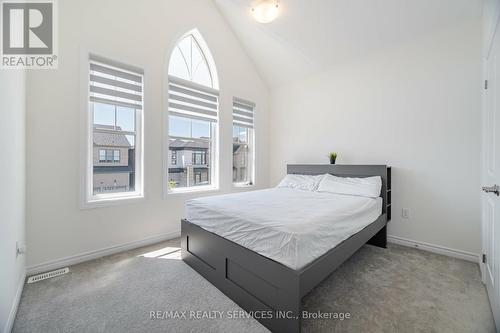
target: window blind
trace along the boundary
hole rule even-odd
[[[185,117],[204,121],[217,122],[218,118],[218,91],[214,89],[172,76],[169,76],[169,111],[170,115]]]
[[[91,55],[89,63],[90,76],[89,81],[90,101],[95,102],[109,104],[143,110],[143,71],[127,65],[121,64],[96,56]]]
[[[255,104],[251,102],[238,98],[233,98],[233,124],[237,126],[245,127],[250,128],[254,128],[254,112]]]

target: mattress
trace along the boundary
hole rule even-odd
[[[191,199],[186,202],[186,220],[210,232],[214,233],[295,270],[299,270],[373,222],[382,214],[382,198],[372,198],[316,192],[286,188],[274,188],[270,189]]]

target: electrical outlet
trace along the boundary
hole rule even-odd
[[[26,250],[26,247],[21,243],[20,242],[16,242],[16,253],[17,257],[19,255],[25,254]]]
[[[408,208],[403,208],[402,211],[402,218],[407,219],[411,218],[410,217],[410,209]]]

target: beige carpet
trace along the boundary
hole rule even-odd
[[[179,239],[73,266],[67,275],[25,286],[13,332],[255,332],[268,332],[258,322],[250,318],[228,318],[241,316],[238,306],[180,260]],[[494,324],[485,289],[480,280],[478,265],[468,262],[390,244],[388,250],[366,245],[302,300],[305,310],[311,312],[350,313],[350,319],[304,320],[302,332],[468,332],[495,332]],[[185,311],[185,318],[166,318],[170,310],[180,316]],[[221,315],[209,311],[221,311]],[[209,315],[213,318],[198,318]]]

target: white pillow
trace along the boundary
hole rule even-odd
[[[327,174],[322,179],[317,189],[318,192],[325,192],[367,197],[376,198],[380,196],[382,184],[381,177],[377,176],[362,178],[357,178],[339,177]]]
[[[311,191],[315,191],[324,175],[314,175],[316,176],[309,175],[287,174],[283,179],[278,185],[277,187],[282,188],[291,188]]]

